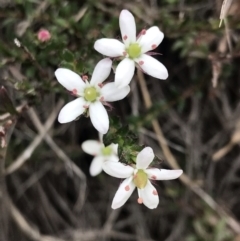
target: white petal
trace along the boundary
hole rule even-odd
[[[91,121],[93,125],[98,131],[99,132],[103,134],[106,134],[109,128],[109,120],[108,115],[106,110],[102,104],[101,102],[97,101],[95,102],[90,104],[89,109],[89,113]]]
[[[117,87],[115,83],[107,83],[106,86],[105,84],[101,90],[101,94],[104,98],[104,101],[111,102],[120,100],[126,97],[130,91],[130,89],[129,85],[126,86],[120,89],[118,88]]]
[[[146,53],[148,51],[155,49],[162,41],[164,37],[164,34],[160,31],[158,27],[154,26],[153,26],[146,31],[145,35],[142,35],[138,41],[141,47],[142,53]]]
[[[103,134],[99,132],[98,133],[100,142],[103,143]]]
[[[104,162],[103,166],[103,170],[108,174],[111,176],[119,178],[125,178],[129,177],[133,174],[134,170],[135,169],[130,166],[122,164],[124,163],[117,162],[113,162],[107,161],[108,162]]]
[[[111,143],[113,144],[110,145],[113,150],[114,154],[117,155],[118,153],[118,144]]]
[[[126,203],[126,202],[133,192],[135,188],[135,186],[131,179],[134,177],[130,177],[126,179],[121,183],[121,184],[118,189],[114,197],[112,204],[112,209],[116,209],[120,207]]]
[[[153,160],[154,156],[154,155],[153,151],[151,147],[145,147],[142,151],[138,153],[136,161],[136,165],[137,169],[146,169]]]
[[[70,122],[74,120],[84,112],[85,110],[84,106],[85,102],[83,98],[78,98],[74,100],[65,105],[61,110],[58,117],[58,121],[61,123],[66,123]]]
[[[130,82],[134,74],[135,66],[135,65],[134,61],[128,58],[125,58],[119,63],[116,69],[115,78],[115,83],[118,88],[122,88],[128,85]]]
[[[89,154],[94,156],[99,154],[101,150],[104,146],[103,144],[98,141],[94,140],[88,140],[82,143],[82,147],[83,151]]]
[[[107,158],[106,161],[113,162],[118,162],[119,160],[118,156],[114,155],[110,155],[112,156],[106,157]]]
[[[93,160],[90,166],[90,170],[89,171],[91,176],[95,176],[101,173],[102,171],[102,166],[104,162],[104,157],[102,156],[96,156]]]
[[[136,27],[135,20],[132,14],[127,10],[122,10],[120,14],[119,21],[120,28],[121,32],[122,38],[126,46],[127,48],[131,42],[132,43],[136,42]]]
[[[157,191],[154,186],[153,186],[149,180],[148,179],[147,185],[142,189],[138,189],[138,190],[140,193],[141,197],[143,201],[143,204],[147,206],[149,209],[153,209],[157,207],[159,203],[159,197]]]
[[[85,86],[85,84],[79,75],[72,71],[68,69],[63,68],[59,68],[55,71],[55,75],[59,83],[64,86],[67,90],[72,91],[75,89],[78,91],[81,91]]]
[[[105,58],[98,62],[98,63],[94,69],[90,83],[91,84],[93,85],[101,83],[105,80],[106,80],[110,73],[111,72],[112,60],[108,58]]]
[[[183,172],[182,170],[169,170],[163,169],[151,168],[144,171],[148,174],[148,178],[154,180],[169,180],[178,178]]]
[[[165,66],[157,60],[154,58],[146,54],[142,54],[140,58],[138,58],[137,62],[135,59],[135,61],[140,64],[140,66],[145,73],[156,78],[163,79],[167,79],[168,77],[168,72]]]
[[[123,56],[123,54],[125,51],[125,47],[123,43],[122,44],[119,40],[113,39],[104,38],[97,40],[94,45],[94,49],[100,53],[106,56],[111,57],[116,57]]]

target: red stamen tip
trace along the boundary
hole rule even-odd
[[[77,95],[77,89],[73,89],[72,92],[73,95]]]
[[[143,65],[144,63],[144,61],[139,61],[139,65]]]
[[[124,40],[128,40],[126,39],[128,38],[126,34],[123,38]]]
[[[87,75],[83,75],[82,78],[84,81],[88,80],[88,76]]]
[[[143,199],[142,198],[138,198],[137,202],[140,204],[144,203],[143,202]]]
[[[158,195],[157,191],[155,190],[153,190],[153,195]]]
[[[146,30],[144,28],[141,32],[142,35],[145,35],[146,34]]]
[[[129,191],[130,189],[129,185],[128,184],[125,188],[126,191]]]
[[[151,178],[152,179],[156,180],[158,178],[154,175],[152,175]]]
[[[151,47],[153,48],[151,49],[155,49],[157,47],[154,43]]]

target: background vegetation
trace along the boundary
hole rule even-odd
[[[0,137],[1,141],[0,156],[0,241],[28,240],[49,241],[121,240],[208,241],[240,241],[240,152],[239,148],[240,134],[240,70],[239,66],[240,48],[239,36],[240,24],[240,0],[232,0],[226,15],[228,21],[219,28],[219,17],[222,0],[134,0],[130,1],[98,0],[64,0],[0,0]],[[123,101],[115,103],[110,115],[117,116],[135,132],[139,145],[152,146],[159,159],[157,166],[165,168],[182,168],[185,173],[180,180],[158,182],[157,187],[160,197],[160,203],[157,209],[151,211],[142,205],[137,204],[136,192],[120,210],[111,210],[111,202],[120,181],[103,173],[95,178],[89,176],[89,167],[92,157],[82,153],[81,144],[86,139],[97,139],[99,135],[85,116],[72,123],[61,125],[55,120],[61,107],[73,98],[57,82],[53,72],[60,66],[67,67],[81,74],[90,74],[102,56],[93,49],[94,42],[101,37],[120,37],[118,19],[121,9],[127,9],[135,15],[138,31],[156,24],[166,36],[157,51],[162,54],[156,56],[169,70],[169,78],[165,81],[155,79],[137,72],[131,85],[131,93]],[[51,34],[51,41],[41,43],[36,36],[41,27],[47,29]]]

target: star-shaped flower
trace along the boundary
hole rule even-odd
[[[164,65],[162,64],[154,58],[147,54],[148,51],[152,51],[160,44],[163,39],[164,35],[157,26],[153,26],[147,30],[142,30],[138,37],[136,37],[136,29],[135,20],[132,14],[127,10],[122,10],[119,20],[120,27],[123,43],[118,40],[114,39],[104,38],[97,40],[94,45],[95,50],[102,54],[106,56],[113,57],[118,57],[122,56],[124,58],[118,65],[116,69],[115,82],[118,87],[121,88],[128,85],[133,77],[136,64],[147,74],[160,79],[166,79],[168,76],[168,72]]]
[[[112,208],[116,209],[124,205],[136,187],[138,191],[138,203],[146,205],[148,208],[153,209],[157,207],[159,202],[159,199],[157,191],[153,185],[151,184],[150,180],[166,180],[175,179],[179,177],[183,172],[182,170],[171,170],[152,168],[148,168],[150,163],[153,161],[154,155],[152,148],[146,146],[142,151],[138,153],[136,160],[136,166],[132,167],[119,162],[107,162],[103,163],[103,170],[110,175],[114,177],[121,178],[126,178],[121,184],[114,197],[112,204]]]
[[[83,151],[89,154],[94,156],[94,157],[90,166],[90,172],[91,176],[95,176],[101,173],[102,171],[102,166],[104,162],[108,162],[109,161],[114,162],[118,162],[119,160],[117,152],[118,146],[118,144],[113,144],[113,143],[106,147],[104,145],[102,142],[93,140],[88,140],[82,143],[82,147]]]
[[[68,69],[62,68],[57,69],[55,72],[56,77],[60,84],[61,84],[69,91],[78,98],[65,105],[60,112],[57,120],[61,123],[66,123],[75,120],[79,116],[85,112],[89,111],[90,118],[94,127],[101,133],[104,134],[108,132],[109,126],[109,120],[107,112],[103,105],[107,102],[111,102],[123,99],[127,96],[130,90],[130,86],[126,86],[120,90],[116,87],[114,83],[108,83],[103,86],[102,82],[109,76],[111,70],[112,62],[109,58],[105,58],[98,63],[95,68],[92,75],[90,82],[86,81],[88,80],[83,81],[79,75]]]

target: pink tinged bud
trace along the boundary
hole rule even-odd
[[[158,195],[157,191],[155,190],[153,190],[153,195]]]
[[[125,191],[129,191],[130,189],[129,185],[128,184],[125,188]]]
[[[128,38],[126,34],[123,38],[124,40],[128,40],[126,39]]]
[[[155,49],[157,47],[154,43],[151,47],[153,48],[151,49]]]
[[[143,199],[142,198],[138,198],[137,202],[140,204],[144,203],[143,202]]]
[[[49,31],[45,29],[41,29],[40,31],[39,29],[38,36],[38,40],[41,42],[46,42],[50,40],[51,39],[51,35]]]

